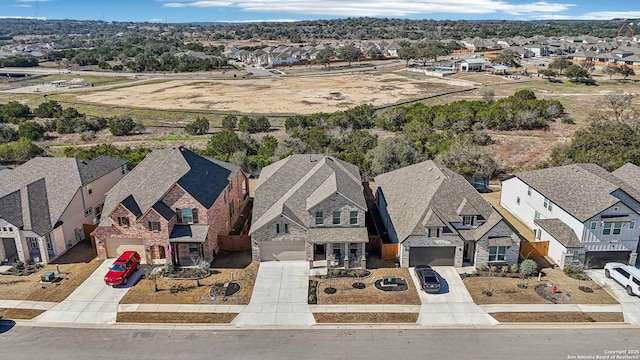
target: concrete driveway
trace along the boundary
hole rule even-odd
[[[604,277],[604,269],[593,269],[585,271],[591,279],[599,285],[620,303],[622,310],[625,322],[634,325],[640,325],[640,298],[636,296],[631,296],[626,293],[626,291],[619,283],[612,279]]]
[[[309,274],[309,266],[307,262],[301,261],[275,261],[271,262],[261,262],[259,268],[250,302],[238,316],[232,321],[231,325],[242,326],[307,326],[315,324],[315,320],[307,302]]]
[[[476,325],[495,325],[499,323],[474,303],[462,280],[455,267],[443,266],[434,266],[433,269],[437,271],[440,276],[441,290],[438,294],[430,294],[420,290],[420,283],[415,274],[413,267],[409,269],[414,284],[419,291],[419,295],[422,303],[417,323],[422,325],[435,326],[440,326],[463,325],[469,326]]]
[[[105,285],[103,280],[104,276],[108,271],[108,267],[113,263],[113,259],[108,259],[95,270],[94,273],[63,301],[47,311],[32,320],[36,322],[47,323],[104,324],[113,324],[116,320],[119,303],[131,286],[133,286],[144,273],[142,268],[134,273],[128,280],[128,285],[113,287]]]

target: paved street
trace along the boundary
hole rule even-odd
[[[220,331],[187,327],[183,330],[88,329],[82,328],[55,328],[16,326],[7,330],[7,323],[4,329],[0,325],[0,354],[22,359],[134,359],[246,359],[275,360],[298,359],[346,359],[350,360],[429,359],[556,360],[565,360],[573,356],[586,356],[607,355],[607,351],[624,351],[629,354],[640,349],[640,329],[635,328],[571,329],[518,328],[506,329],[485,328],[479,329],[465,329],[413,330],[393,329],[379,330],[344,328],[340,329],[290,330],[240,330]]]
[[[105,285],[103,279],[113,261],[107,260],[80,286],[63,301],[42,314],[33,319],[33,321],[43,323],[104,324],[115,323],[118,309],[118,304],[128,290],[138,279],[143,273],[142,269],[138,270],[129,278],[128,285],[113,287]]]
[[[238,316],[233,320],[232,325],[241,326],[306,326],[315,324],[315,320],[307,302],[309,266],[307,262],[299,261],[261,262],[250,302]]]

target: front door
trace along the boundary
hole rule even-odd
[[[469,242],[465,242],[464,244],[463,251],[463,262],[468,263],[473,266],[474,252],[474,244]]]

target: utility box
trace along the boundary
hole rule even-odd
[[[54,277],[54,272],[46,272],[41,275],[41,281],[44,282],[51,282],[54,280],[55,276]]]

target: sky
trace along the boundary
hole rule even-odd
[[[108,0],[0,0],[0,18],[8,17],[29,18],[149,22],[218,22],[285,21],[327,19],[351,17],[367,17],[450,20],[534,20],[547,19],[606,20],[614,18],[630,19],[640,17],[640,0],[550,0],[546,1],[526,0]]]

